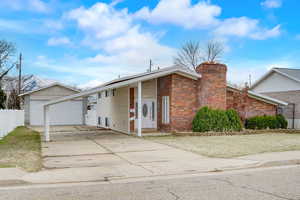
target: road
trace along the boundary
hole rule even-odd
[[[140,180],[128,180],[104,182],[84,183],[53,185],[44,185],[9,187],[0,187],[0,199],[3,200],[103,200],[182,200],[213,200],[217,199],[226,200],[236,200],[234,199],[248,200],[252,199],[259,200],[300,200],[300,166],[285,166],[280,167],[256,169],[226,172],[218,172],[207,174],[187,175],[183,176],[152,178]]]

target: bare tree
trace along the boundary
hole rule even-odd
[[[206,44],[205,49],[205,53],[203,59],[204,62],[213,63],[215,63],[219,61],[223,55],[224,51],[224,47],[222,43],[214,40],[211,40]]]
[[[194,41],[190,41],[184,44],[181,48],[177,55],[178,56],[174,58],[174,64],[176,64],[185,67],[191,68],[195,70],[196,68],[201,62],[214,63],[218,62],[221,58],[223,54],[224,50],[223,44],[219,42],[214,40],[210,40],[203,46],[201,46],[199,42]]]
[[[15,55],[16,49],[14,44],[5,40],[0,40],[0,68],[1,70],[11,64],[12,61],[11,60],[14,55]]]
[[[177,55],[178,56],[174,58],[174,64],[176,64],[185,67],[195,69],[200,64],[201,60],[200,43],[195,41],[189,41],[183,45]]]

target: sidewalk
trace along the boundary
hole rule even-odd
[[[245,156],[232,159],[204,158],[200,160],[195,160],[191,154],[191,158],[182,158],[182,161],[178,162],[164,162],[162,159],[161,162],[147,162],[147,160],[133,164],[123,164],[115,166],[87,167],[69,168],[44,170],[36,173],[27,173],[15,168],[4,168],[0,169],[0,185],[3,185],[7,182],[12,183],[15,181],[16,183],[25,182],[30,184],[35,183],[35,184],[44,183],[61,183],[78,182],[101,181],[132,178],[145,177],[165,176],[176,175],[191,174],[232,170],[261,167],[265,167],[296,164],[300,164],[300,151],[289,151],[287,152],[276,152]],[[149,156],[151,159],[151,151],[149,151]],[[140,160],[137,154],[135,158]]]

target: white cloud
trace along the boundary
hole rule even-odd
[[[227,77],[229,82],[244,86],[245,82],[249,82],[249,75],[251,75],[251,80],[252,84],[261,77],[269,70],[272,68],[276,67],[289,68],[295,65],[294,64],[294,63],[290,61],[290,58],[282,57],[279,58],[270,60],[271,59],[263,60],[254,60],[249,59],[237,60],[228,63],[228,73]]]
[[[53,46],[64,45],[68,45],[72,44],[69,38],[67,37],[53,37],[49,39],[47,43],[49,46]]]
[[[149,59],[153,59],[157,64],[164,65],[170,65],[172,62],[172,58],[176,52],[173,48],[160,44],[159,37],[155,34],[149,32],[145,32],[141,30],[140,26],[135,24],[133,18],[127,11],[127,9],[117,10],[111,5],[103,3],[97,3],[89,8],[83,8],[83,7],[73,10],[66,14],[67,19],[75,20],[80,30],[81,30],[85,33],[85,37],[83,41],[84,44],[100,51],[98,54],[93,57],[87,58],[84,60],[90,63],[96,63],[100,66],[103,65],[107,66],[108,65],[114,68],[121,67],[130,71],[138,72],[145,67],[148,66]]]
[[[103,82],[96,79],[94,80],[92,80],[82,84],[78,85],[79,88],[83,89],[87,89],[96,87],[102,84],[103,84]]]
[[[97,3],[89,8],[80,7],[71,11],[65,15],[66,18],[74,20],[77,22],[79,28],[85,32],[88,36],[93,37],[100,39],[112,37],[125,32],[130,28],[131,18],[128,14],[127,9],[124,9],[119,11],[114,9],[113,6],[103,3]]]
[[[144,7],[135,13],[135,18],[145,19],[151,23],[156,24],[168,23],[177,25],[182,26],[186,28],[200,28],[207,27],[213,25],[217,23],[216,17],[221,14],[221,9],[219,6],[213,5],[205,1],[201,1],[193,5],[192,5],[190,0],[160,0],[156,7],[152,10],[149,9],[149,7]]]
[[[24,10],[33,12],[46,13],[50,11],[50,7],[44,2],[41,0],[1,0],[0,2],[0,6],[2,6],[6,8],[18,11]]]
[[[263,6],[263,7],[271,9],[272,8],[279,8],[283,5],[282,4],[281,0],[266,0],[262,2],[261,1],[261,6]]]
[[[226,19],[220,23],[214,31],[214,35],[215,34],[219,36],[234,36],[254,39],[259,40],[261,40],[276,37],[280,35],[281,33],[280,29],[280,25],[278,25],[271,29],[267,29],[259,26],[259,22],[258,20],[245,17],[242,17],[238,18],[230,18]]]

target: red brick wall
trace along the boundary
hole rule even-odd
[[[168,76],[162,77],[158,79],[158,107],[157,105],[158,111],[158,129],[162,131],[178,131],[191,130],[192,126],[192,122],[197,106],[197,81],[175,74],[173,74]],[[170,104],[170,124],[162,124],[162,96],[169,96]]]
[[[196,71],[202,75],[201,80],[198,85],[198,101],[199,107],[208,106],[212,108],[222,109],[226,109],[226,97],[227,79],[226,81],[227,66],[222,64],[213,64],[203,63],[196,68]]]
[[[175,131],[182,131],[191,130],[192,128],[192,121],[195,115],[197,108],[198,108],[197,103],[197,81],[175,74],[172,75],[172,79],[171,96],[172,96],[170,104],[171,110],[171,115],[170,115],[172,130]]]
[[[172,79],[172,75],[168,75],[168,76],[158,78],[157,83],[157,121],[158,119],[157,124],[158,130],[170,132],[171,131],[171,127],[170,124],[163,124],[162,121],[162,96],[169,96],[171,102],[171,89]],[[171,115],[171,108],[170,110],[170,117]]]
[[[258,116],[263,115],[275,115],[276,113],[277,107],[274,105],[252,98],[247,95],[246,91],[237,91],[227,90],[227,109],[235,109],[239,114],[242,120],[244,120],[250,117]]]

